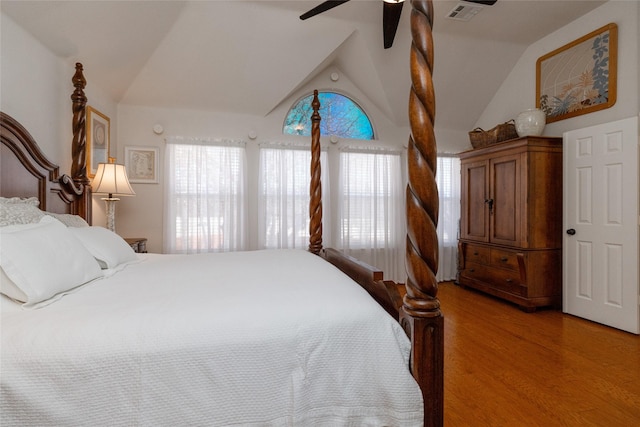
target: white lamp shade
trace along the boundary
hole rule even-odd
[[[116,196],[131,196],[135,194],[129,182],[127,175],[125,166],[120,164],[110,163],[99,163],[97,171],[92,183],[92,187],[94,194],[109,194],[109,197]]]

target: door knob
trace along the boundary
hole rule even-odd
[[[576,230],[574,229],[570,229],[566,230],[566,233],[569,235],[574,235],[576,234]]]

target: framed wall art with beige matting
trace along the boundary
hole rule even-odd
[[[608,108],[614,105],[616,101],[617,63],[617,24],[611,23],[539,58],[536,65],[536,106],[545,112],[547,123],[553,122]]]

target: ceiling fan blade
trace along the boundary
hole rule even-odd
[[[383,4],[383,28],[384,48],[387,49],[391,47],[393,43],[399,22],[404,2],[404,1],[393,3],[389,3],[385,1]]]
[[[350,0],[329,0],[320,4],[314,8],[303,14],[300,17],[301,20],[305,20],[319,14],[338,6],[349,1]]]

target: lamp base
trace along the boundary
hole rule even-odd
[[[100,200],[104,200],[106,205],[106,212],[107,226],[106,228],[115,233],[115,202],[121,200],[118,198],[103,198]]]

